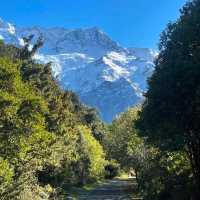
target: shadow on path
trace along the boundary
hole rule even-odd
[[[142,198],[138,198],[136,194],[137,183],[136,182],[134,178],[130,178],[125,180],[117,179],[106,181],[102,184],[93,190],[87,193],[81,194],[79,194],[78,199],[79,200],[142,200]]]

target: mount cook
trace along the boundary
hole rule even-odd
[[[18,45],[23,45],[23,38],[32,34],[34,34],[35,38],[42,36],[45,43],[34,58],[43,63],[52,62],[52,70],[53,74],[58,80],[62,88],[72,90],[78,94],[82,102],[97,109],[102,119],[106,122],[110,122],[120,113],[144,100],[143,93],[147,88],[147,80],[151,75],[154,69],[154,60],[157,55],[156,51],[146,48],[125,48],[114,41],[98,28],[74,29],[69,29],[57,27],[53,28],[34,27],[26,28],[17,27],[0,19],[0,39],[5,41],[7,43]]]

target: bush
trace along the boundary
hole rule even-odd
[[[82,104],[74,93],[62,90],[52,76],[50,65],[44,65],[36,63],[31,57],[40,43],[34,45],[34,52],[28,52],[28,44],[20,49],[12,46],[8,46],[0,42],[0,199],[26,200],[55,199],[66,199],[63,192],[67,185],[83,184],[89,181],[94,181],[104,176],[105,156],[102,146],[99,143],[92,135],[91,130],[91,123],[95,123],[96,118],[93,115],[93,111]],[[99,132],[98,125],[94,131]]]
[[[91,181],[96,180],[103,177],[104,175],[104,167],[106,163],[105,158],[105,154],[102,147],[99,143],[92,135],[91,130],[84,126],[78,126],[78,130],[80,135],[79,142],[80,149],[79,156],[80,154],[79,163],[80,163],[79,168],[79,173],[80,171],[84,177],[88,172],[88,179]],[[81,164],[84,166],[86,167],[82,167]]]
[[[112,160],[105,166],[105,178],[108,179],[112,179],[117,176],[119,175],[120,171],[120,166],[116,161]]]

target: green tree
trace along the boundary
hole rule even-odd
[[[69,186],[81,182],[85,183],[91,179],[95,181],[103,176],[104,171],[105,155],[102,147],[92,134],[93,128],[93,124],[97,124],[99,121],[93,109],[88,108],[81,103],[76,95],[70,91],[63,91],[59,86],[57,82],[52,76],[50,63],[45,65],[38,64],[32,57],[41,44],[41,39],[39,39],[30,51],[31,35],[25,42],[26,44],[22,49],[10,45],[6,45],[0,41],[0,195],[2,199],[30,200],[53,199],[66,199],[65,189]],[[98,125],[94,129],[99,131]],[[80,170],[77,174],[77,166]],[[79,174],[83,171],[83,176]]]
[[[107,149],[108,158],[117,160],[121,165],[121,167],[129,168],[133,166],[130,162],[131,157],[130,156],[128,152],[129,145],[130,141],[132,141],[138,138],[137,135],[137,131],[134,126],[134,122],[137,118],[138,116],[138,112],[139,108],[135,107],[137,108],[131,108],[126,112],[123,113],[116,118],[109,127],[109,131],[105,134],[104,143],[105,149]]]
[[[195,199],[200,199],[199,189],[200,187],[200,78],[200,30],[199,26],[200,22],[200,1],[198,0],[188,1],[181,11],[181,17],[174,23],[170,23],[162,34],[160,44],[160,53],[156,62],[155,72],[149,81],[149,89],[146,95],[146,100],[143,106],[138,125],[140,127],[142,135],[147,137],[149,141],[165,150],[186,150],[190,159],[194,177],[196,182],[196,195]]]

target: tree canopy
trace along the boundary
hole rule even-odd
[[[169,23],[166,29],[162,34],[159,48],[160,53],[155,63],[156,64],[155,71],[149,81],[149,89],[146,95],[146,99],[141,112],[138,127],[142,129],[141,134],[146,137],[153,144],[164,150],[184,150],[188,153],[193,171],[197,184],[198,191],[200,187],[200,113],[200,47],[200,0],[194,0],[189,2],[182,8],[180,18],[174,23]],[[199,195],[196,199],[200,199]]]
[[[26,40],[26,44],[23,48],[18,48],[11,45],[6,45],[0,40],[0,150],[0,196],[4,199],[18,199],[23,200],[32,199],[36,200],[45,199],[59,199],[66,198],[64,187],[71,185],[84,184],[102,178],[104,174],[105,158],[104,150],[100,144],[95,138],[94,131],[101,132],[99,128],[101,123],[94,110],[83,105],[72,91],[63,91],[59,86],[57,82],[52,76],[50,64],[39,64],[31,57],[42,44],[41,39],[38,40],[31,50],[29,50],[29,43],[33,37],[31,36]]]

